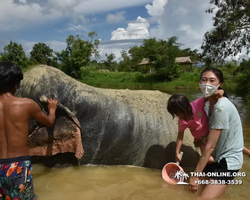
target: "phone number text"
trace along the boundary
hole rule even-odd
[[[199,180],[195,181],[195,184],[202,185],[210,185],[208,184],[215,185],[227,185],[225,184],[230,185],[239,185],[243,184],[243,181],[241,180]]]

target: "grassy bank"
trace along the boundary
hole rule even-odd
[[[200,91],[199,86],[200,72],[198,71],[191,73],[181,73],[180,77],[170,82],[160,82],[157,80],[157,76],[148,74],[142,74],[138,72],[131,73],[129,72],[110,72],[92,71],[88,71],[90,72],[81,75],[81,79],[79,81],[86,84],[96,87],[102,88],[123,89],[129,89],[136,90],[140,89],[151,90],[159,90],[165,92],[174,91],[174,92],[178,89],[190,89]],[[237,92],[237,89],[239,89],[239,83],[240,75],[236,75],[234,76],[230,74],[224,73],[224,82],[223,87],[227,94],[233,93],[238,96],[244,97],[245,101],[250,105],[250,95],[243,95]]]
[[[82,73],[80,81],[86,84],[96,87],[104,88],[127,89],[167,89],[198,89],[199,85],[198,86],[200,76],[200,72],[184,73],[181,74],[180,77],[170,82],[159,82],[157,76],[149,74],[142,74],[138,72],[131,73],[129,72],[109,72],[93,71],[89,71],[86,73]],[[237,81],[233,81],[237,77],[225,76],[225,82],[223,86],[226,90],[230,91],[234,91],[237,86]]]
[[[80,81],[86,84],[97,87],[105,88],[128,89],[141,89],[145,88],[146,89],[169,88],[173,89],[176,88],[184,88],[189,89],[194,88],[198,88],[199,77],[197,74],[189,73],[182,74],[181,77],[171,82],[162,82],[158,81],[158,77],[156,75],[144,74],[137,72],[132,73],[128,72],[107,72],[93,71],[89,71],[89,72],[81,75]]]

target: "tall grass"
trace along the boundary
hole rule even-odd
[[[109,72],[95,71],[91,71],[84,69],[81,72],[81,77],[80,81],[86,84],[91,85],[96,87],[111,88],[115,88],[119,89],[124,88],[132,89],[141,88],[160,88],[164,87],[171,88],[191,88],[198,87],[199,76],[194,73],[186,73],[182,74],[179,78],[171,82],[160,82],[158,76],[153,74],[142,74],[139,72]]]

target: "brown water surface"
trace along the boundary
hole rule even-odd
[[[47,168],[42,165],[35,164],[33,167],[33,171],[35,192],[38,196],[40,200],[66,200],[70,199],[89,200],[161,200],[166,199],[175,200],[180,199],[182,200],[197,199],[198,194],[193,194],[188,190],[188,186],[178,185],[168,185],[161,177],[161,170],[157,170],[126,166],[84,166],[55,169]],[[225,194],[218,198],[220,200],[248,200],[250,197],[250,158],[244,155],[244,164],[241,171],[247,173],[247,176],[243,178],[236,178],[243,181],[243,185],[229,185],[226,190]],[[244,134],[245,146],[250,148],[250,108],[246,107],[242,99],[231,96],[239,111],[242,119]],[[185,93],[191,101],[200,96],[200,93],[189,92],[191,94]]]
[[[161,171],[136,167],[122,166],[88,166],[72,167],[60,169],[50,169],[40,165],[34,165],[34,171],[33,169],[35,192],[39,196],[39,200],[64,200],[71,199],[96,200],[158,200],[169,199],[174,200],[180,199],[184,200],[193,199],[197,199],[198,194],[193,194],[188,191],[188,186],[182,185],[168,185],[161,177]],[[249,189],[250,183],[249,177],[242,178],[237,178],[243,181],[243,185],[230,185],[227,189],[224,195],[219,198],[221,200],[248,200],[250,193]],[[250,159],[245,157],[245,163],[242,170],[250,174]]]

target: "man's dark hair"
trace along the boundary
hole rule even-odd
[[[23,78],[23,74],[21,68],[17,65],[13,63],[9,62],[0,62],[0,92],[6,92],[13,88],[16,84],[20,84],[20,82]]]
[[[192,116],[193,114],[189,99],[183,95],[179,94],[175,94],[171,96],[168,101],[167,108],[168,112],[173,116],[173,119],[175,115],[177,115],[181,114],[185,116]]]

